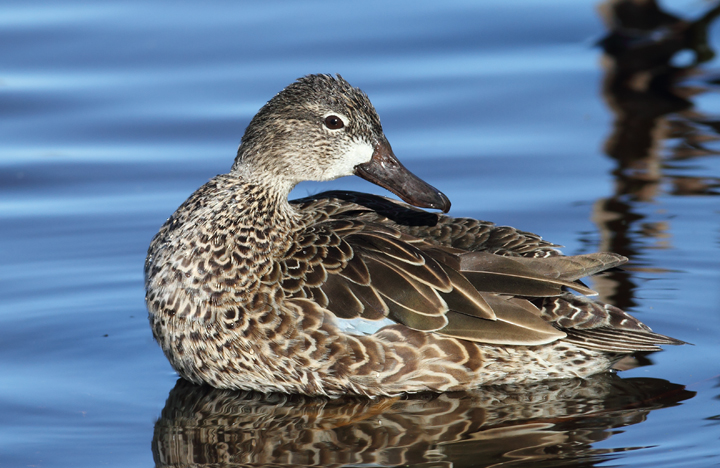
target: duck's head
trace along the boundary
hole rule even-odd
[[[324,181],[350,175],[357,175],[391,191],[408,203],[419,207],[439,209],[446,213],[450,207],[450,201],[445,195],[410,172],[397,160],[384,134],[376,111],[366,95],[339,76],[321,75],[308,75],[292,83],[263,106],[249,124],[244,135],[232,171],[270,178],[278,184],[290,188],[303,180]]]

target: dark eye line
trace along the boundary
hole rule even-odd
[[[330,115],[325,118],[324,123],[327,128],[333,130],[340,129],[344,127],[344,123],[341,118],[335,115]]]

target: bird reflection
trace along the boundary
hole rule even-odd
[[[640,448],[594,449],[591,444],[611,437],[616,428],[643,422],[652,410],[672,406],[695,395],[682,386],[657,379],[623,379],[607,372],[589,379],[551,381],[525,386],[490,387],[462,393],[414,395],[400,398],[358,399],[316,399],[308,397],[219,390],[178,380],[155,427],[152,449],[156,466],[342,466],[364,464],[375,466],[392,466],[402,464],[431,467],[461,466],[506,467],[530,464],[535,467],[558,466],[558,462],[581,461],[589,466],[607,459],[614,452]]]
[[[663,192],[678,196],[695,195],[717,195],[720,178],[698,177],[683,173],[676,161],[716,155],[717,151],[707,147],[707,143],[718,139],[719,119],[694,110],[693,98],[712,89],[711,79],[704,79],[698,66],[716,56],[707,41],[707,29],[720,13],[720,3],[716,5],[695,21],[687,21],[665,11],[653,0],[613,0],[601,4],[600,11],[609,31],[601,43],[605,72],[602,95],[615,116],[611,135],[607,139],[604,152],[616,162],[614,196],[595,203],[593,220],[602,231],[602,250],[617,252],[634,259],[636,270],[648,270],[642,263],[641,248],[670,248],[669,222],[649,222],[638,208],[639,203],[651,201]],[[596,287],[607,300],[624,309],[635,307],[633,296],[634,284],[627,271],[613,273],[598,281]],[[684,66],[674,64],[682,51],[692,57]]]

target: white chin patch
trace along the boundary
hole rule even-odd
[[[368,143],[364,141],[353,141],[337,159],[336,162],[325,171],[324,176],[324,180],[330,180],[345,176],[353,175],[355,167],[361,164],[367,163],[371,160],[374,151],[372,146]]]

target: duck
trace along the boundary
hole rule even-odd
[[[584,378],[610,370],[623,357],[685,342],[653,332],[648,326],[617,307],[590,299],[597,294],[580,280],[624,264],[628,259],[610,251],[564,257],[556,245],[528,232],[475,219],[449,216],[450,200],[443,193],[408,170],[395,156],[368,96],[339,75],[313,74],[298,79],[268,101],[247,125],[230,172],[216,176],[197,190],[169,217],[151,241],[144,266],[147,309],[153,336],[178,374],[186,380],[216,388],[336,398],[345,395],[372,397],[417,393],[462,391],[492,385],[521,384],[555,379]],[[395,194],[402,202],[386,196],[337,190],[289,201],[290,191],[301,181],[327,181],[354,174]]]

